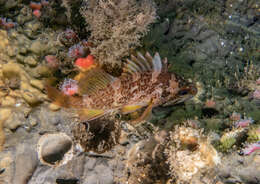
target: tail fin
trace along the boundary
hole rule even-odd
[[[82,108],[83,106],[83,101],[82,97],[75,97],[66,95],[54,87],[47,83],[45,86],[45,87],[47,94],[48,98],[55,104],[62,107],[67,108]]]
[[[55,88],[49,85],[46,85],[45,89],[46,89],[48,97],[53,103],[57,105],[62,107],[69,108],[69,103],[68,96],[67,96]]]

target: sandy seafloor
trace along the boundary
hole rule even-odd
[[[183,77],[196,85],[198,92],[192,99],[171,107],[155,107],[150,118],[135,127],[129,123],[129,119],[139,116],[141,112],[128,115],[112,114],[90,122],[80,122],[75,109],[65,109],[52,104],[45,91],[45,79],[54,76],[60,83],[78,71],[73,68],[74,57],[69,54],[70,48],[74,44],[95,35],[91,31],[86,29],[88,25],[80,10],[87,1],[52,0],[46,1],[12,0],[0,0],[0,184],[123,184],[152,184],[156,183],[201,184],[260,184],[260,37],[260,1],[253,0],[155,0],[156,18],[148,27],[142,20],[150,20],[144,14],[145,8],[138,10],[137,23],[143,23],[145,30],[140,38],[139,45],[129,49],[129,54],[122,57],[122,61],[136,51],[148,51],[152,54],[159,53],[162,58],[167,57],[170,64],[169,71]],[[108,57],[113,57],[109,44],[129,46],[126,42],[120,42],[120,34],[112,38],[105,36],[96,42],[103,46],[103,50],[96,53],[108,53]],[[109,21],[116,20],[117,13],[123,10],[104,6]],[[103,69],[116,76],[122,71],[110,63],[106,63]],[[67,29],[73,30],[78,36],[71,40],[61,37]],[[123,2],[136,2],[133,0],[110,0],[102,3]],[[127,10],[125,15],[119,13],[118,26],[124,25],[120,16],[127,16]],[[55,57],[50,64],[45,57],[50,55]],[[100,20],[100,15],[93,14],[94,19]],[[88,54],[89,50],[85,48],[83,55]],[[113,33],[114,27],[111,31],[103,30],[109,34]]]

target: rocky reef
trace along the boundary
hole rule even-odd
[[[64,183],[79,184],[87,183],[118,184],[168,184],[172,183],[245,184],[259,183],[260,121],[260,4],[257,0],[246,1],[226,0],[171,0],[41,0],[0,0],[0,183],[29,184]],[[65,109],[51,102],[46,93],[45,87],[50,83],[66,95],[75,96],[75,79],[94,63],[113,76],[119,76],[122,72],[121,66],[130,55],[137,52],[147,51],[154,54],[158,51],[162,58],[167,57],[170,66],[169,71],[184,77],[195,84],[198,92],[192,99],[174,106],[153,108],[151,115],[142,124],[132,125],[131,120],[139,117],[144,109],[128,114],[113,113],[94,120],[82,122],[73,109]]]

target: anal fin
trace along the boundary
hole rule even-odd
[[[147,107],[140,117],[130,122],[132,125],[135,125],[145,120],[151,115],[152,109],[154,104],[152,103],[153,102],[149,103],[148,107]]]
[[[143,107],[145,106],[142,105],[128,105],[124,106],[121,110],[121,111],[123,114],[127,114],[135,111],[142,108]]]

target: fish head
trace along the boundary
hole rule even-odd
[[[176,104],[178,104],[190,99],[194,96],[195,96],[197,92],[197,87],[196,89],[195,85],[188,85],[190,86],[186,86],[182,88],[181,88],[175,96],[173,102]]]
[[[182,78],[174,76],[175,77],[170,80],[170,85],[168,89],[168,94],[167,101],[162,105],[164,106],[168,106],[182,103],[190,99],[196,95],[197,93],[197,89],[195,84],[187,81]],[[171,82],[172,79],[172,84]]]

